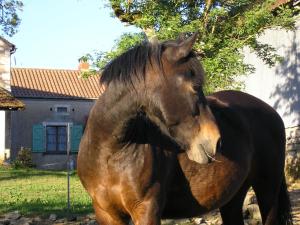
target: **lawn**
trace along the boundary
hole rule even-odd
[[[33,169],[13,169],[0,166],[0,214],[17,210],[24,215],[48,215],[52,213],[59,215],[67,215],[67,172],[48,171],[44,171]],[[91,200],[82,186],[77,175],[73,173],[70,178],[71,214],[83,214],[92,212]]]

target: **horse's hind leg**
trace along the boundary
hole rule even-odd
[[[292,219],[290,214],[291,210],[290,202],[285,181],[285,179],[282,180],[279,178],[277,183],[273,183],[272,185],[262,182],[264,181],[258,182],[253,186],[253,188],[256,194],[262,218],[263,224],[266,225],[287,225],[292,224]]]
[[[256,182],[253,186],[254,192],[255,192],[260,210],[261,215],[263,224],[266,225],[274,225],[278,224],[276,220],[277,220],[276,216],[277,214],[278,202],[278,198],[277,198],[279,190],[278,185],[274,185],[273,187],[269,187],[269,185],[263,181],[262,180],[258,182]]]
[[[284,146],[281,151],[274,151],[272,154],[268,155],[269,159],[265,155],[264,161],[258,171],[253,184],[253,188],[255,192],[260,210],[263,224],[266,225],[285,225],[292,224],[290,216],[290,203],[284,176]],[[274,153],[280,152],[279,156]],[[277,161],[274,157],[278,157]]]
[[[243,214],[243,209],[242,211],[243,205],[243,203],[247,192],[249,188],[249,186],[248,184],[244,184],[238,192],[227,204],[220,208],[221,218],[222,216],[223,225],[244,225]]]

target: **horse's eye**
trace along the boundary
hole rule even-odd
[[[206,97],[205,96],[203,92],[204,91],[200,91],[199,93],[198,91],[198,97],[199,101],[198,99],[199,103],[200,103],[204,105],[208,104],[207,103]]]
[[[206,98],[203,92],[202,87],[198,86],[194,86],[195,91],[196,89],[196,94],[198,98],[198,104],[202,104],[206,105],[207,104],[206,99]]]
[[[193,116],[197,116],[200,115],[200,112],[198,103],[196,103],[193,110],[192,114]]]

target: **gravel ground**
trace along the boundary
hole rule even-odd
[[[300,225],[300,181],[297,182],[292,185],[291,184],[290,191],[290,198],[292,203],[293,211],[293,219],[294,225]]]
[[[63,225],[67,224],[72,225],[97,225],[94,214],[90,214],[85,216],[74,216],[67,218],[58,218],[54,213],[47,218],[42,218],[38,216],[29,218],[23,216],[18,212],[12,212],[4,215],[0,215],[0,225]],[[183,220],[179,221],[169,220],[163,221],[163,225],[190,225],[194,224],[209,225],[221,225],[221,219],[218,211],[214,211],[205,215],[201,218],[196,218],[187,220]],[[293,211],[293,217],[294,225],[300,225],[300,181],[290,186],[289,190],[292,203]],[[253,211],[257,211],[257,207],[253,207],[255,204],[255,200],[253,201],[250,196],[250,203],[248,203],[251,209],[246,222],[246,224],[250,225],[254,224],[256,225],[261,224],[256,217],[257,217]]]

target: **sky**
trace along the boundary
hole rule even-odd
[[[113,46],[115,41],[122,33],[129,32],[138,32],[137,28],[130,26],[126,26],[116,18],[112,18],[110,14],[112,9],[105,7],[106,0],[24,0],[24,6],[23,11],[20,15],[22,20],[17,33],[12,37],[6,37],[8,41],[16,45],[17,49],[12,56],[12,67],[46,68],[65,69],[78,69],[78,59],[87,53],[92,53],[95,51],[109,51]]]

